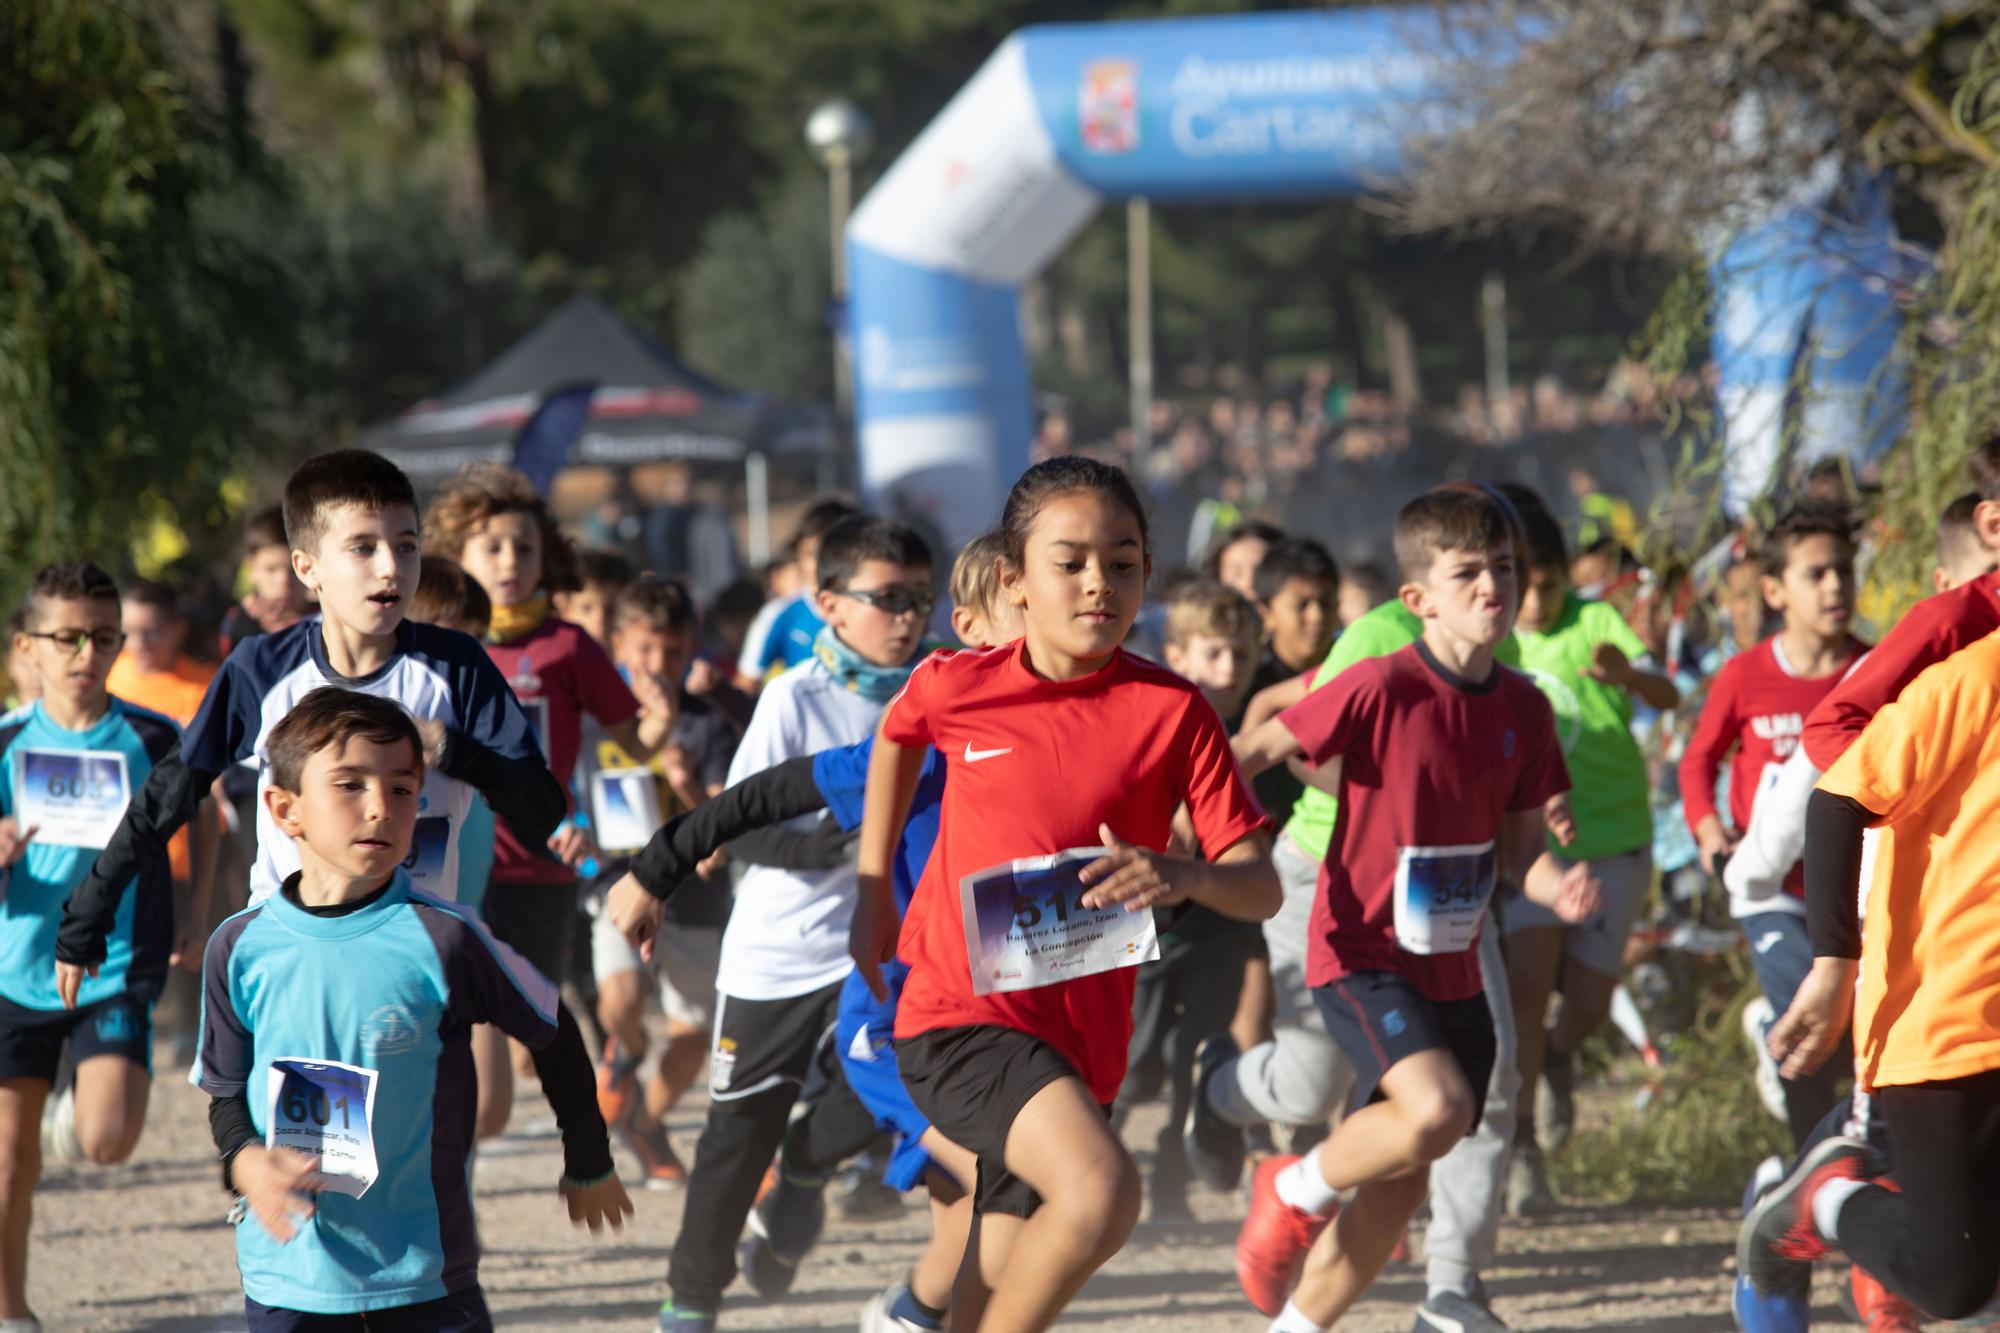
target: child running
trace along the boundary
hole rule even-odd
[[[1429,1167],[1469,1133],[1478,1119],[1495,1056],[1494,1028],[1475,947],[1499,871],[1519,866],[1524,891],[1566,923],[1586,919],[1601,897],[1587,866],[1539,852],[1544,806],[1569,787],[1550,707],[1530,680],[1495,663],[1494,652],[1512,626],[1517,594],[1515,528],[1502,504],[1488,494],[1439,489],[1409,503],[1397,517],[1396,548],[1405,579],[1401,600],[1424,624],[1418,643],[1358,665],[1237,743],[1248,772],[1301,756],[1315,768],[1339,758],[1339,813],[1313,913],[1308,977],[1327,1028],[1357,1070],[1354,1110],[1313,1154],[1261,1163],[1237,1247],[1239,1280],[1276,1333],[1315,1333],[1335,1323],[1379,1274],[1428,1190]],[[1347,1188],[1356,1194],[1336,1228],[1329,1225]]]
[[[852,930],[854,962],[873,992],[887,998],[883,967],[898,956],[910,966],[894,1028],[904,1082],[927,1121],[978,1158],[973,1231],[952,1306],[955,1329],[1007,1333],[1048,1328],[1089,1276],[1125,1243],[1141,1206],[1138,1173],[1104,1117],[1126,1070],[1135,963],[1148,952],[1149,908],[1191,900],[1243,920],[1270,916],[1279,898],[1265,850],[1264,818],[1232,761],[1221,722],[1192,684],[1119,648],[1139,608],[1150,567],[1144,511],[1123,471],[1067,455],[1036,464],[1013,486],[1002,519],[1001,585],[1026,618],[1021,642],[982,652],[938,653],[923,661],[883,716],[871,765],[859,855],[862,887]],[[892,870],[929,746],[950,761],[937,842],[898,933]],[[1176,809],[1184,804],[1206,862],[1164,855]]]
[[[320,613],[279,632],[256,635],[236,646],[219,670],[179,750],[156,764],[82,884],[69,898],[56,944],[58,988],[69,1005],[86,973],[99,967],[126,888],[144,865],[166,856],[167,839],[191,817],[217,776],[251,759],[267,777],[264,746],[270,730],[310,690],[332,684],[393,699],[417,719],[428,750],[423,805],[406,868],[417,887],[449,898],[459,885],[458,844],[474,789],[525,835],[549,836],[566,807],[562,785],[548,772],[532,728],[506,682],[476,641],[460,633],[408,621],[405,612],[419,582],[418,520],[413,488],[399,468],[373,452],[344,449],[307,459],[286,481],[284,521],[297,577],[318,598]],[[251,902],[263,901],[299,866],[295,844],[277,831],[261,799],[255,809],[259,843],[250,878]]]
[[[1852,1028],[1860,1076],[1888,1130],[1895,1182],[1874,1182],[1865,1142],[1838,1136],[1818,1144],[1750,1211],[1739,1238],[1738,1263],[1760,1292],[1772,1292],[1797,1282],[1810,1262],[1837,1248],[1889,1288],[1935,1319],[1963,1319],[1992,1299],[2000,1269],[2000,1029],[1991,1018],[2000,1003],[2000,866],[1994,829],[2000,818],[2000,632],[1925,670],[1877,714],[1822,778],[1807,807],[1806,892],[1814,961],[1787,1013],[1772,1030],[1771,1047],[1788,1077],[1813,1072]],[[1858,908],[1863,830],[1882,828],[1863,920]]]
[[[0,1028],[0,1277],[0,1327],[18,1333],[40,1329],[27,1304],[26,1280],[33,1193],[39,1180],[45,1104],[54,1136],[97,1164],[123,1162],[137,1144],[150,1098],[151,1011],[165,980],[175,935],[170,865],[164,855],[142,863],[112,927],[103,964],[67,1007],[50,971],[60,907],[85,874],[132,793],[178,743],[179,727],[168,718],[109,695],[105,683],[121,643],[119,594],[110,577],[93,565],[78,563],[42,567],[27,590],[24,623],[14,646],[33,660],[43,685],[42,698],[0,718]],[[66,1045],[74,1082],[51,1104]]]
[[[943,1137],[916,1107],[902,1081],[893,1032],[897,1004],[909,969],[897,960],[882,968],[887,997],[878,999],[857,971],[843,985],[833,1043],[847,1085],[874,1119],[870,1127],[899,1136],[885,1179],[892,1188],[909,1189],[922,1180],[931,1196],[933,1237],[906,1280],[871,1298],[862,1316],[862,1333],[926,1333],[943,1328],[970,1228],[976,1164],[971,1154]],[[665,910],[694,885],[689,880],[703,857],[749,828],[827,809],[845,830],[858,829],[864,814],[866,776],[875,740],[784,761],[731,788],[693,815],[671,820],[633,861],[632,875],[613,888],[604,915],[634,943],[661,939]],[[997,647],[1020,636],[1020,612],[1000,596],[996,564],[1002,550],[997,532],[977,536],[962,549],[951,574],[952,628],[970,649]],[[933,848],[947,767],[935,749],[927,757],[894,866],[898,911],[905,911]],[[787,1180],[825,1178],[859,1143],[820,1131],[825,1103],[809,1111],[810,1129],[795,1120],[781,1150],[780,1171]],[[774,1235],[782,1220],[776,1207],[759,1208],[764,1235]],[[787,1255],[795,1267],[804,1252]]]
[[[1867,646],[1847,631],[1853,608],[1854,558],[1850,520],[1843,511],[1810,505],[1790,511],[1775,524],[1763,543],[1761,584],[1764,602],[1783,617],[1782,629],[1750,650],[1732,657],[1717,673],[1680,763],[1679,780],[1686,820],[1697,841],[1704,870],[1714,875],[1734,845],[1715,799],[1716,779],[1728,758],[1730,821],[1735,830],[1747,829],[1761,794],[1796,749],[1806,716],[1839,682]],[[1778,895],[1762,901],[1731,900],[1731,909],[1751,946],[1752,961],[1772,1015],[1783,1013],[1812,962],[1806,933],[1802,867],[1794,865]],[[1842,1062],[1836,1061],[1808,1080],[1783,1082],[1788,1122],[1797,1148],[1838,1099]]]
[[[467,1331],[493,1328],[481,1291],[466,1160],[473,1143],[474,1101],[471,1026],[492,1023],[533,1047],[541,1083],[562,1133],[565,1167],[558,1187],[574,1223],[620,1227],[632,1208],[616,1177],[580,1033],[551,983],[493,937],[463,908],[413,889],[402,863],[418,821],[425,761],[417,726],[393,700],[326,687],[304,696],[266,739],[271,772],[263,796],[276,828],[297,843],[300,866],[275,895],[222,923],[207,947],[197,1084],[212,1097],[209,1118],[226,1185],[242,1197],[235,1243],[250,1333],[352,1330]]]

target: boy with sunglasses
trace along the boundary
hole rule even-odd
[[[712,1329],[723,1291],[737,1274],[736,1244],[824,1036],[834,1024],[844,981],[851,969],[847,935],[858,892],[849,837],[835,824],[809,816],[735,840],[731,855],[746,866],[737,887],[737,905],[722,936],[710,1064],[710,1106],[688,1181],[684,1223],[669,1264],[670,1301],[660,1327],[683,1331]],[[924,647],[924,627],[932,605],[931,554],[921,537],[907,527],[864,515],[847,519],[827,532],[818,554],[816,608],[823,620],[811,657],[767,684],[727,774],[731,786],[782,762],[871,737],[882,709],[901,688]],[[771,1230],[772,1252],[794,1252],[793,1236],[818,1231],[824,1180],[781,1180],[752,1231]],[[856,1115],[871,1129],[867,1114],[843,1086],[814,1119],[824,1133]],[[750,1274],[758,1289],[774,1293],[789,1285],[790,1270],[780,1262]]]
[[[0,1204],[0,1330],[23,1333],[40,1329],[27,1305],[26,1272],[31,1200],[41,1167],[40,1134],[60,1156],[80,1155],[99,1165],[125,1161],[137,1143],[149,1099],[151,1011],[165,978],[175,933],[170,863],[162,856],[139,867],[139,891],[124,894],[101,969],[83,984],[75,1009],[64,1009],[52,966],[60,912],[151,770],[178,742],[181,729],[168,718],[111,696],[106,682],[123,641],[119,593],[109,576],[88,562],[46,566],[34,577],[15,647],[39,669],[43,697],[0,719],[0,1179],[7,1182]],[[73,1085],[50,1102],[66,1043],[75,1072]],[[206,906],[182,902],[183,914]]]

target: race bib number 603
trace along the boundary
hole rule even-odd
[[[1157,959],[1160,952],[1151,911],[1127,912],[1121,905],[1089,909],[1080,901],[1087,888],[1077,878],[1084,867],[1104,854],[1103,848],[1078,848],[1046,856],[1021,859],[970,874],[961,880],[961,908],[975,995],[983,995],[1029,989]]]

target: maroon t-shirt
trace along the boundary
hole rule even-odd
[[[608,728],[623,723],[639,712],[638,702],[602,648],[576,625],[552,616],[520,638],[487,647],[535,728],[551,770],[568,790],[581,745],[582,715],[587,714]],[[494,879],[496,883],[561,884],[574,882],[575,876],[544,847],[525,847],[505,820],[496,821]]]
[[[1390,971],[1409,977],[1430,1000],[1464,1000],[1482,991],[1475,945],[1496,868],[1495,845],[1506,814],[1537,808],[1570,785],[1546,696],[1523,674],[1497,664],[1485,682],[1463,681],[1437,664],[1421,641],[1386,656],[1357,662],[1280,716],[1314,766],[1342,758],[1338,814],[1312,915],[1306,980],[1315,988],[1362,971]],[[1414,952],[1406,944],[1417,930],[1434,931],[1433,952]],[[1396,899],[1403,892],[1408,920],[1399,934]]]

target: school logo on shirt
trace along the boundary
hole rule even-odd
[[[1751,731],[1758,738],[1771,744],[1774,759],[1780,761],[1788,758],[1797,750],[1803,730],[1803,716],[1799,712],[1781,714],[1757,715],[1749,719]]]
[[[1553,712],[1558,740],[1565,756],[1571,753],[1581,736],[1582,729],[1581,704],[1576,692],[1568,682],[1546,671],[1533,668],[1522,668],[1548,700]]]
[[[377,1008],[365,1022],[362,1035],[364,1048],[378,1055],[398,1054],[414,1050],[421,1039],[415,1016],[402,1005],[390,1004]]]
[[[1503,731],[1501,746],[1503,758],[1509,759],[1513,758],[1516,750],[1517,741],[1515,729],[1508,728]]]

